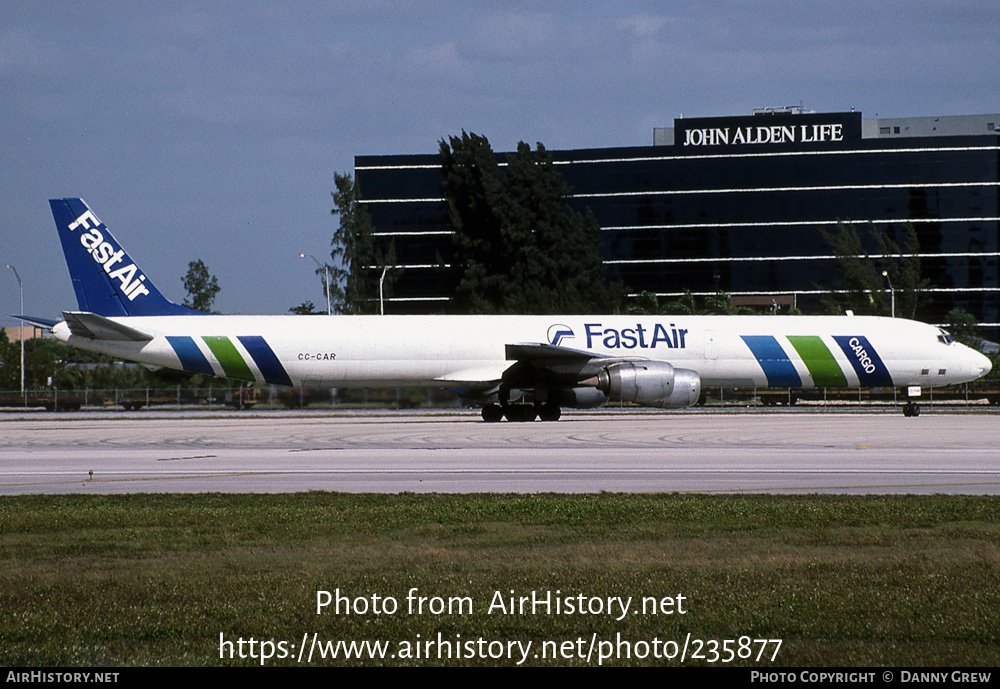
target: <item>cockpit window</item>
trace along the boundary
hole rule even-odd
[[[948,332],[942,329],[939,329],[938,341],[944,344],[949,345],[953,344],[955,340]]]

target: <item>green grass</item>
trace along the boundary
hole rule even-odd
[[[443,638],[550,641],[585,639],[644,641],[751,637],[783,639],[774,665],[1000,665],[1000,500],[992,497],[907,496],[481,495],[410,495],[382,496],[311,493],[294,495],[29,496],[0,499],[0,665],[186,665],[255,664],[252,659],[219,660],[219,637],[299,642],[305,632],[324,639],[408,641]],[[496,590],[507,596],[512,588],[517,596],[560,590],[562,596],[685,596],[686,615],[630,615],[620,621],[606,615],[486,615]],[[316,590],[338,590],[352,597],[393,596],[401,607],[395,615],[316,613]],[[473,614],[407,615],[405,598],[412,587],[425,596],[472,598]],[[354,664],[512,664],[493,660],[395,659]],[[585,664],[582,660],[538,658],[529,664]],[[664,660],[632,658],[614,664],[672,664]]]

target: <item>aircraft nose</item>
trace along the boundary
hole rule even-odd
[[[978,375],[981,377],[989,374],[992,369],[992,363],[990,359],[981,353],[977,352],[976,353],[979,359],[979,365],[981,369],[981,373]]]
[[[956,358],[954,361],[954,366],[956,373],[961,370],[966,381],[972,381],[987,375],[992,369],[992,364],[991,360],[980,352],[963,344],[955,343],[951,347],[955,349]]]
[[[965,356],[966,365],[968,366],[971,374],[975,378],[979,378],[988,374],[992,369],[992,363],[990,359],[980,352],[970,348],[966,347]]]

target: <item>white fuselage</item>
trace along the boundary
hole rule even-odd
[[[660,360],[698,373],[704,386],[817,387],[893,385],[933,387],[974,380],[991,369],[987,358],[947,337],[936,327],[903,319],[837,316],[203,316],[120,317],[110,319],[153,336],[150,341],[98,340],[71,335],[65,322],[54,327],[55,336],[71,345],[150,365],[268,383],[330,387],[440,386],[482,388],[496,382],[514,362],[507,359],[505,345],[525,343],[552,345],[601,357]]]

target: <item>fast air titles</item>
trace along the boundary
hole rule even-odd
[[[121,292],[131,301],[142,294],[149,294],[148,289],[143,284],[147,277],[138,273],[138,267],[132,263],[128,265],[115,268],[125,256],[125,252],[106,241],[103,235],[98,228],[101,223],[89,209],[68,226],[69,231],[74,231],[80,227],[88,231],[80,236],[80,242],[97,263],[102,265],[109,278],[119,281]]]
[[[677,328],[672,322],[668,327],[657,322],[651,330],[638,322],[634,328],[626,328],[618,329],[610,327],[605,328],[601,323],[589,323],[585,325],[588,349],[593,349],[595,341],[607,349],[653,349],[660,347],[675,349],[686,348],[686,341],[687,329]]]

